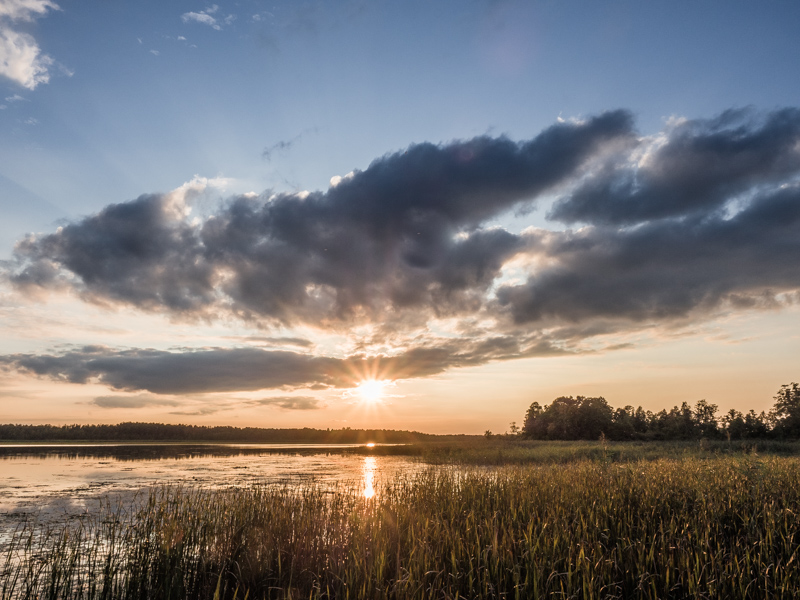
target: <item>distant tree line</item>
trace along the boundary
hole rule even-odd
[[[341,428],[328,430],[308,428],[279,429],[221,426],[211,427],[205,426],[126,422],[114,425],[40,425],[0,424],[0,441],[164,441],[267,443],[408,443],[455,438],[464,436],[442,436],[409,431]]]
[[[758,414],[751,410],[745,414],[734,409],[718,417],[718,406],[700,399],[693,408],[686,402],[669,410],[664,409],[658,412],[645,411],[642,407],[613,408],[603,397],[563,396],[544,406],[535,401],[527,411],[520,435],[529,439],[550,440],[594,440],[602,436],[614,440],[770,439],[800,439],[800,384],[792,383],[782,386],[774,397],[775,403],[771,411]]]

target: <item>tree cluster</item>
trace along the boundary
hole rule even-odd
[[[44,425],[0,424],[0,440],[15,441],[39,441],[52,440],[75,441],[182,441],[209,442],[274,443],[410,443],[443,438],[443,436],[407,431],[355,429],[348,428],[323,430],[310,428],[278,429],[248,427],[242,428],[227,426],[210,427],[194,425],[126,422],[114,425],[66,425],[62,426]]]
[[[792,383],[782,386],[774,398],[775,402],[772,410],[758,414],[751,410],[745,414],[733,408],[720,417],[717,406],[700,399],[693,408],[686,402],[667,411],[652,412],[630,406],[614,409],[603,397],[561,396],[543,407],[535,401],[527,411],[521,434],[529,439],[576,440],[597,439],[602,436],[612,440],[626,440],[759,439],[789,439],[800,438],[800,385]]]

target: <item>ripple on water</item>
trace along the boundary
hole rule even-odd
[[[295,486],[319,485],[330,490],[348,486],[378,494],[381,485],[403,474],[413,473],[427,467],[413,458],[398,456],[366,456],[336,452],[326,449],[305,448],[301,451],[277,452],[255,446],[244,449],[234,446],[191,447],[141,445],[105,447],[66,447],[45,451],[41,446],[29,448],[30,454],[25,454],[25,448],[0,448],[0,479],[13,484],[0,487],[0,530],[8,531],[9,526],[34,513],[40,519],[64,519],[67,515],[85,513],[99,497],[112,497],[117,501],[126,501],[154,486],[169,484],[221,488],[267,484]]]

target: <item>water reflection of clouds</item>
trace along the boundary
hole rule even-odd
[[[376,457],[364,457],[363,468],[363,472],[364,488],[363,493],[364,497],[368,499],[374,497],[376,492],[375,493],[374,483],[376,467]]]

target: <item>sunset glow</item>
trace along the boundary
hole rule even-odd
[[[726,5],[726,27],[706,3],[467,2],[361,3],[351,11],[333,3],[120,3],[0,0],[0,35],[19,44],[0,66],[0,423],[53,424],[159,423],[267,428],[382,428],[478,435],[521,423],[532,401],[543,405],[562,395],[604,396],[613,406],[640,405],[653,412],[702,399],[726,411],[769,410],[777,386],[797,380],[800,349],[800,78],[791,77],[800,48],[798,3]]]
[[[140,2],[0,0],[0,552],[0,600],[8,598],[253,597],[341,598],[772,597],[800,587],[797,550],[800,533],[800,98],[800,2],[746,2],[458,0],[395,2],[305,0]]]
[[[359,398],[363,401],[370,404],[380,402],[385,398],[385,388],[391,383],[384,380],[367,380],[360,383],[356,388],[356,392]]]
[[[375,487],[375,479],[376,461],[375,457],[365,457],[363,465],[363,498],[370,499],[375,496],[376,492]]]

